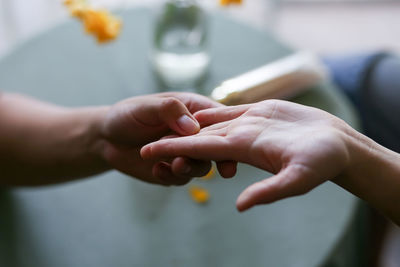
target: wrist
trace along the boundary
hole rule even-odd
[[[400,217],[396,203],[399,203],[400,199],[398,188],[400,188],[400,179],[398,178],[400,174],[400,155],[378,144],[371,139],[348,126],[346,133],[346,142],[349,150],[350,160],[348,165],[341,175],[340,175],[332,181],[355,195],[361,198],[397,222],[400,222]]]
[[[357,177],[361,176],[370,163],[371,157],[370,153],[371,153],[377,148],[374,148],[375,143],[370,139],[354,129],[346,123],[344,121],[339,128],[342,135],[342,139],[347,149],[349,159],[348,163],[338,177],[332,180],[334,182],[348,190],[347,185],[351,180],[357,179]]]
[[[86,108],[88,109],[82,113],[86,113],[86,125],[85,129],[84,134],[86,153],[97,168],[101,171],[105,171],[111,169],[108,163],[104,157],[104,152],[107,141],[103,133],[103,124],[107,113],[109,109],[109,106],[99,106],[101,107]]]

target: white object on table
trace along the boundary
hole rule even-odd
[[[218,87],[213,90],[211,97],[215,100],[225,104],[232,105],[242,104],[255,102],[266,99],[277,98],[288,99],[321,82],[328,78],[328,73],[325,67],[320,61],[317,56],[309,52],[299,52],[289,56],[225,81]]]

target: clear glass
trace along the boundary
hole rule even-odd
[[[207,48],[207,20],[206,13],[196,0],[170,0],[165,3],[157,18],[155,27],[153,45],[153,52],[152,57],[154,70],[163,84],[172,89],[185,89],[192,88],[199,84],[206,76],[210,60]]]

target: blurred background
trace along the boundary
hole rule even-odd
[[[225,12],[238,19],[263,30],[270,28],[283,40],[294,47],[311,50],[324,54],[340,53],[363,50],[386,49],[400,51],[400,1],[396,0],[247,0],[240,8],[234,7]],[[4,53],[15,44],[63,21],[67,18],[67,13],[61,4],[62,0],[34,0],[30,1],[18,0],[0,0],[0,54]],[[132,6],[151,6],[159,3],[164,0],[91,0],[92,4],[114,8],[126,8]],[[213,0],[202,0],[212,6]]]
[[[378,50],[389,50],[395,52],[400,52],[400,1],[392,0],[244,0],[243,6],[231,7],[223,11],[234,18],[261,30],[272,31],[280,39],[296,49],[304,49],[313,51],[321,55],[329,55]],[[70,19],[61,0],[0,0],[0,56],[5,54],[25,40],[50,28]],[[384,237],[383,252],[380,262],[380,266],[396,267],[400,266],[400,231],[398,227],[392,225]],[[159,4],[164,0],[90,0],[92,4],[102,7],[124,9],[136,6],[153,6]],[[202,0],[212,9],[218,8],[214,0]]]

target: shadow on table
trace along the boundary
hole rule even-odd
[[[7,190],[2,189],[4,190],[0,190],[0,264],[4,264],[11,267],[17,266],[17,258],[16,229],[15,204],[13,200],[12,193]]]
[[[357,267],[363,267],[370,266],[370,256],[371,249],[369,245],[371,241],[369,235],[371,228],[369,219],[370,215],[370,211],[368,207],[364,202],[359,202],[357,211],[354,215],[354,223],[348,226],[349,229],[346,229],[347,234],[337,243],[334,249],[326,262],[319,267],[344,267],[348,266]]]
[[[29,266],[43,266],[43,262],[37,249],[37,244],[33,243],[31,238],[33,234],[30,230],[29,226],[24,215],[25,212],[19,204],[18,198],[13,190],[0,189],[0,266],[14,267]]]

